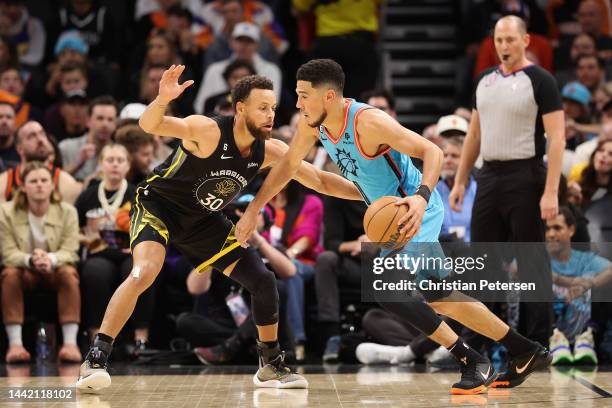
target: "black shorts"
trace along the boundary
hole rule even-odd
[[[175,204],[151,190],[149,186],[138,186],[136,193],[135,202],[130,211],[130,248],[132,252],[138,243],[146,241],[154,241],[166,246],[171,241],[174,247],[185,256],[198,271],[202,272],[210,266],[222,271],[243,256],[246,250],[237,243],[234,233],[234,225],[222,212],[216,212],[198,215],[188,214]]]

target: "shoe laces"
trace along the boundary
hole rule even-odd
[[[475,376],[476,372],[476,361],[471,361],[467,363],[469,364],[459,364],[461,365],[460,369],[461,373],[461,380],[473,380],[477,377]]]
[[[92,368],[106,368],[107,359],[105,353],[98,347],[96,346],[91,348],[87,356],[87,360]]]
[[[269,361],[268,364],[273,367],[276,371],[282,373],[287,374],[291,373],[291,369],[287,366],[286,366],[284,361],[285,359],[285,352],[283,351],[274,359]]]

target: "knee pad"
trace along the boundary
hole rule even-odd
[[[255,323],[259,326],[274,324],[278,322],[278,294],[275,274],[267,269],[258,254],[252,250],[248,250],[245,254],[235,266],[229,277],[243,286],[251,295],[252,312]]]
[[[431,306],[419,299],[415,298],[410,298],[410,300],[403,302],[391,302],[381,303],[381,306],[386,310],[393,314],[403,321],[408,323],[426,335],[429,336],[434,333],[442,322],[441,318],[436,313]]]

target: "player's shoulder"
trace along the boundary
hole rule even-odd
[[[545,83],[556,84],[556,80],[550,72],[543,68],[535,64],[533,64],[523,69],[523,71],[530,79],[534,84]]]

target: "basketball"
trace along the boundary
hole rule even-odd
[[[396,223],[408,212],[408,205],[396,206],[395,203],[399,198],[394,196],[383,196],[371,204],[368,208],[364,216],[363,224],[365,233],[372,242],[380,243],[383,248],[391,250],[397,249],[403,247],[406,243],[405,234],[400,233],[401,226]]]

